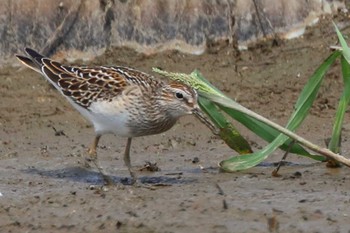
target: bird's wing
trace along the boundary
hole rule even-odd
[[[28,48],[25,50],[29,57],[17,55],[18,59],[27,66],[36,71],[41,73],[63,94],[68,97],[81,106],[87,108],[95,101],[104,100],[109,101],[116,97],[125,91],[135,87],[146,88],[151,88],[160,84],[160,82],[156,80],[151,76],[145,73],[126,67],[105,67],[107,66],[91,67],[66,66],[43,56],[31,49]]]

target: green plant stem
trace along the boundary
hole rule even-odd
[[[199,92],[200,95],[212,101],[221,105],[225,105],[227,107],[232,108],[254,118],[264,123],[269,125],[287,136],[291,138],[302,145],[315,152],[337,161],[349,167],[350,167],[350,160],[325,148],[318,146],[291,131],[283,127],[252,111],[233,101],[228,98],[221,96],[213,95],[202,92]],[[223,98],[228,101],[222,101]]]

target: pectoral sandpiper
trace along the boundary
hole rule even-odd
[[[180,82],[174,82],[166,83],[150,75],[131,68],[115,66],[99,66],[95,67],[79,66],[70,66],[64,65],[43,56],[30,48],[26,48],[25,51],[28,56],[16,55],[21,62],[30,68],[40,73],[86,118],[93,124],[95,131],[95,137],[91,146],[88,151],[93,161],[97,160],[97,155],[96,150],[100,137],[104,134],[112,133],[127,138],[127,142],[124,157],[124,161],[129,171],[132,178],[132,183],[136,182],[136,177],[132,169],[130,159],[130,149],[132,138],[136,137],[157,134],[169,130],[182,115],[194,114],[199,117],[202,121],[210,125],[203,116],[197,103],[197,92],[190,87]]]

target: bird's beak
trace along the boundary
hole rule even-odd
[[[203,123],[212,131],[214,135],[218,135],[220,133],[218,133],[219,131],[217,127],[209,120],[207,118],[201,110],[198,105],[192,110],[192,113]]]

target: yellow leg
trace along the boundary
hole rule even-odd
[[[96,150],[100,139],[101,137],[101,135],[96,135],[93,142],[88,150],[88,152],[91,158],[91,160],[96,160],[97,158],[97,150]]]
[[[86,160],[90,161],[88,162],[93,162],[93,163],[96,167],[99,172],[103,178],[106,184],[109,185],[113,184],[113,180],[107,175],[105,175],[102,169],[98,164],[97,159],[97,150],[96,150],[100,139],[101,137],[101,135],[96,135],[93,142],[88,150],[88,154],[90,155],[90,158]]]

